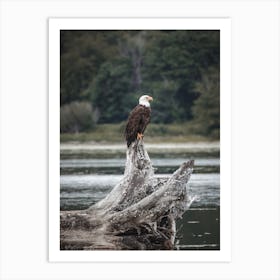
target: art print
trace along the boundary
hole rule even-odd
[[[50,106],[54,103],[57,113],[50,116],[50,132],[51,153],[60,153],[49,157],[54,164],[50,169],[50,195],[50,216],[50,252],[50,260],[106,260],[106,255],[112,261],[124,260],[129,262],[131,253],[139,260],[151,260],[161,251],[161,260],[229,260],[229,232],[225,227],[230,223],[229,192],[230,188],[229,175],[230,144],[227,125],[229,120],[226,110],[230,99],[230,84],[229,31],[229,20],[209,19],[210,25],[206,24],[207,20],[169,19],[114,19],[77,20],[50,19]]]

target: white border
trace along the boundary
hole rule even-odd
[[[196,19],[176,18],[119,18],[67,19],[51,18],[49,21],[49,261],[72,262],[153,262],[218,262],[227,262],[231,260],[231,170],[231,54],[231,21],[227,18]],[[59,156],[60,152],[59,131],[59,107],[60,85],[59,75],[60,67],[60,29],[78,29],[89,30],[108,29],[113,30],[132,29],[146,30],[161,29],[220,30],[221,38],[221,136],[221,194],[220,203],[221,207],[220,240],[220,251],[60,251],[59,240],[59,204],[60,191],[59,174]]]

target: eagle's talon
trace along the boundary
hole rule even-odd
[[[142,140],[144,135],[141,133],[137,133],[137,140]]]

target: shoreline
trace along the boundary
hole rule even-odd
[[[207,142],[203,141],[204,142],[172,143],[173,142],[167,143],[145,143],[147,150],[157,151],[161,150],[170,151],[170,150],[174,151],[179,150],[190,151],[194,152],[195,151],[208,151],[215,152],[220,150],[220,141]],[[125,143],[117,143],[111,144],[107,143],[87,142],[70,142],[66,143],[64,142],[60,144],[60,152],[67,151],[99,151],[103,150],[125,151],[126,147]]]

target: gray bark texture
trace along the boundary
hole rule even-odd
[[[124,175],[122,179],[104,199],[85,210],[75,211],[61,211],[60,216],[60,250],[67,250],[170,250],[174,249],[175,238],[176,234],[176,219],[180,218],[189,207],[192,201],[188,195],[186,185],[192,173],[194,161],[193,160],[183,163],[169,178],[158,178],[154,176],[154,170],[148,154],[144,146],[143,140],[136,140],[127,150],[127,160]]]

